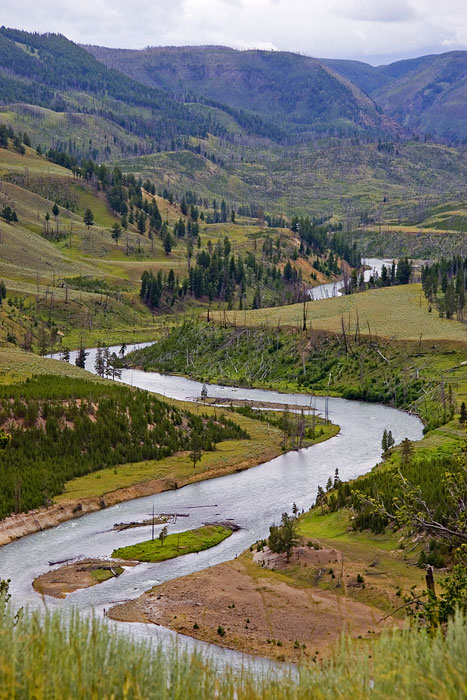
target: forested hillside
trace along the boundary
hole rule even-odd
[[[123,172],[155,182],[158,194],[167,188],[180,200],[189,189],[208,201],[224,199],[237,210],[241,206],[281,215],[310,214],[321,220],[332,217],[349,232],[363,225],[390,225],[393,234],[395,225],[421,223],[430,211],[450,200],[457,211],[464,209],[462,182],[466,174],[465,158],[459,140],[463,127],[462,92],[455,92],[452,122],[445,98],[461,86],[463,52],[423,58],[376,68],[355,62],[327,62],[285,52],[239,51],[222,47],[155,48],[132,51],[79,46],[60,35],[40,35],[4,28],[0,30],[0,122],[28,134],[32,148],[51,149],[73,156],[79,166],[87,159],[113,167],[117,161]],[[408,130],[391,116],[395,102],[382,110],[373,100],[384,98],[383,92],[414,80],[422,70],[430,71],[437,87],[421,87],[430,94],[414,107],[422,120],[425,102],[437,108],[435,129],[400,115]],[[410,241],[406,236],[407,247],[388,239],[389,255],[410,250]],[[410,99],[400,98],[403,109],[408,109],[419,88],[409,83]],[[451,241],[439,236],[439,247],[452,253]],[[379,242],[368,236],[369,246],[376,248]],[[431,142],[439,136],[443,144]]]
[[[441,138],[453,142],[459,141],[464,142],[467,137],[466,107],[467,103],[467,85],[466,81],[467,51],[454,51],[438,55],[431,55],[399,61],[391,64],[374,67],[361,62],[341,60],[324,60],[326,64],[356,84],[378,104],[383,110],[400,124],[411,131],[427,135],[431,138]]]
[[[0,64],[1,100],[3,104],[20,102],[37,105],[60,112],[74,111],[98,115],[123,128],[151,140],[154,148],[168,145],[172,137],[180,133],[201,136],[210,131],[216,133],[216,125],[198,113],[170,98],[168,94],[154,88],[150,89],[118,72],[107,69],[87,52],[60,34],[34,34],[2,27],[0,31]]]
[[[201,450],[213,450],[217,442],[227,439],[248,438],[246,432],[230,420],[221,417],[217,420],[180,410],[163,402],[149,393],[83,379],[65,379],[51,374],[32,378],[18,384],[0,387],[0,439],[1,461],[0,518],[52,503],[52,499],[62,492],[65,482],[88,473],[128,463],[162,459],[178,451],[196,449],[201,455]]]
[[[142,51],[116,50],[99,47],[84,47],[108,66],[116,69],[150,86],[164,89],[189,101],[207,100],[209,104],[225,104],[234,109],[252,111],[268,121],[272,120],[285,132],[313,132],[331,135],[382,134],[397,136],[403,131],[378,111],[373,102],[356,87],[346,81],[315,59],[286,52],[256,51],[238,51],[224,47],[177,47],[149,48]]]

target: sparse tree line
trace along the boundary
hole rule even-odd
[[[455,318],[463,323],[466,303],[467,281],[467,257],[455,256],[448,259],[442,257],[440,261],[422,266],[422,283],[425,296],[430,304],[429,311],[431,311],[431,305],[435,305],[441,317],[449,319]]]
[[[198,322],[187,320],[172,329],[169,334],[154,345],[134,352],[135,364],[156,370],[188,374],[200,380],[221,381],[229,380],[246,385],[265,382],[294,382],[303,390],[337,391],[344,398],[384,403],[405,409],[426,395],[424,390],[430,388],[430,379],[421,373],[413,370],[413,362],[408,358],[406,367],[389,365],[383,356],[390,352],[376,337],[361,337],[358,327],[353,332],[343,327],[342,335],[328,335],[317,332],[296,333],[278,328],[265,327],[249,328]],[[448,386],[445,392],[444,408],[436,396],[419,405],[424,419],[430,427],[443,423],[455,407]]]
[[[0,519],[14,512],[21,512],[49,504],[54,496],[61,493],[66,480],[108,467],[150,459],[161,459],[180,450],[191,450],[194,442],[196,447],[196,461],[200,458],[202,450],[213,450],[217,442],[228,439],[244,439],[249,437],[238,425],[221,415],[216,419],[180,410],[160,401],[148,392],[134,391],[121,385],[101,385],[91,381],[44,375],[30,379],[23,383],[0,388],[0,444],[1,448],[0,477]]]
[[[422,535],[422,547],[419,552],[418,565],[427,568],[426,590],[416,591],[414,586],[407,594],[399,589],[397,593],[403,602],[398,609],[405,609],[418,625],[427,627],[432,631],[444,624],[459,610],[465,614],[467,610],[467,527],[465,515],[465,504],[467,500],[467,439],[459,453],[441,456],[430,456],[422,452],[416,454],[410,440],[404,439],[397,451],[390,468],[375,470],[353,482],[328,482],[327,491],[319,487],[316,505],[331,513],[345,507],[353,512],[352,527],[359,530],[370,529],[375,533],[382,533],[388,527],[392,527],[405,536]],[[432,568],[441,568],[450,567],[449,573],[440,583],[441,591],[437,590]],[[464,417],[463,424],[467,418],[464,405]]]

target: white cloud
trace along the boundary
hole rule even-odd
[[[341,7],[336,10],[351,19],[363,21],[380,22],[399,22],[414,18],[416,15],[414,9],[408,0],[383,0],[379,2],[372,0],[343,0]]]
[[[467,4],[462,0],[407,0],[140,0],[136,3],[124,0],[7,0],[2,0],[2,24],[32,31],[58,31],[79,43],[92,43],[116,47],[141,48],[150,45],[222,44],[239,48],[260,48],[297,51],[308,55],[359,59],[380,62],[427,53],[467,48]]]

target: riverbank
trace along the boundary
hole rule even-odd
[[[23,513],[11,515],[0,522],[0,547],[22,537],[54,527],[64,522],[126,501],[175,489],[197,482],[243,471],[273,459],[284,453],[282,431],[266,423],[226,411],[226,415],[250,433],[250,440],[229,440],[218,443],[214,452],[204,452],[194,467],[189,452],[178,453],[164,459],[126,464],[100,470],[72,480],[66,484],[64,493],[57,497],[53,505]],[[197,411],[196,405],[165,398],[168,403]],[[203,413],[216,414],[216,407],[203,406]],[[331,437],[339,431],[338,426],[331,425],[333,429],[326,437]]]
[[[403,627],[404,615],[391,616],[390,611],[398,607],[397,587],[423,586],[423,572],[413,566],[414,553],[406,562],[395,536],[391,533],[379,536],[349,531],[342,518],[342,513],[321,516],[311,511],[299,519],[303,542],[294,552],[288,564],[284,555],[273,554],[267,549],[252,547],[235,559],[156,586],[138,598],[113,607],[108,614],[112,619],[128,622],[142,622],[163,626],[196,639],[246,653],[283,661],[318,660],[328,657],[344,631],[357,639],[369,640],[387,627]],[[309,535],[315,528],[320,538]]]

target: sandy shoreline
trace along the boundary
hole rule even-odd
[[[87,588],[123,574],[126,567],[136,566],[137,562],[114,560],[85,558],[68,563],[37,576],[32,583],[34,590],[40,594],[64,599],[68,594],[80,589]]]

